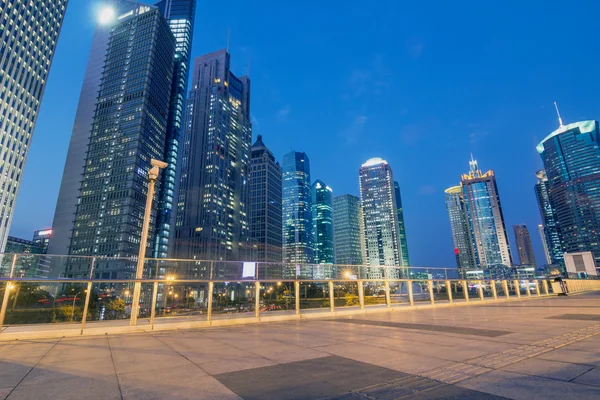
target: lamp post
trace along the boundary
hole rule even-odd
[[[74,320],[75,303],[76,303],[77,296],[82,293],[81,291],[77,293],[76,293],[73,300],[72,311],[71,318],[71,322],[75,321]],[[84,292],[87,292],[87,290],[84,290]]]
[[[137,263],[136,272],[132,304],[132,312],[130,322],[131,327],[136,325],[139,312],[139,304],[141,289],[141,280],[143,276],[144,259],[145,257],[148,234],[150,223],[151,212],[155,186],[155,183],[159,175],[160,169],[166,168],[168,164],[159,160],[151,159],[152,168],[148,172],[148,190],[145,209],[145,213],[144,217]]]

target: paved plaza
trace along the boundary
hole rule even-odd
[[[600,399],[600,294],[593,293],[562,298],[557,297],[473,306],[420,309],[320,319],[177,331],[95,337],[0,342],[0,399],[231,399],[259,400],[272,399],[324,399],[351,400],[382,399]]]

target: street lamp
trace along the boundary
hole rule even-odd
[[[73,300],[72,310],[71,321],[72,323],[74,320],[74,313],[76,300],[78,295],[82,293],[81,291],[77,293],[76,293]],[[83,293],[87,292],[87,289],[83,291]]]
[[[165,168],[169,165],[165,162],[154,159],[151,159],[152,168],[148,171],[148,189],[142,230],[136,271],[136,281],[134,285],[134,291],[132,305],[132,312],[130,322],[131,327],[136,325],[139,312],[139,304],[141,289],[141,280],[143,276],[144,259],[145,257],[147,240],[151,214],[152,204],[154,194],[155,184],[161,169]]]

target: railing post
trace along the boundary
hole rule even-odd
[[[389,280],[385,280],[384,283],[384,287],[386,299],[386,304],[389,309],[391,306],[391,298],[390,289]]]
[[[502,285],[505,296],[507,299],[510,298],[510,294],[508,286],[507,280],[502,280]]]
[[[431,305],[435,304],[435,301],[433,287],[433,282],[432,280],[428,280],[428,289],[430,300]]]
[[[408,290],[409,302],[410,306],[414,306],[414,296],[412,284],[412,280],[408,280],[407,282]]]
[[[531,297],[531,295],[530,280],[528,279],[525,280],[526,284],[526,293],[528,297]]]
[[[548,282],[545,278],[542,282],[543,286],[543,288],[545,295],[549,295],[549,289]]]
[[[445,283],[445,285],[449,301],[449,303],[453,303],[452,286],[451,282],[450,280],[446,280]]]
[[[214,282],[210,280],[208,287],[208,295],[207,316],[207,321],[211,321],[212,317],[212,308],[213,300]]]
[[[92,288],[92,284],[91,280],[90,280],[87,285],[86,296],[85,301],[82,318],[81,331],[81,335],[83,335],[83,333],[85,326],[87,318],[87,315],[89,307],[89,303],[91,296]]]
[[[260,282],[255,282],[255,317],[259,319],[260,317]]]
[[[155,319],[157,302],[157,297],[159,288],[158,287],[158,281],[153,282],[153,289],[151,305],[151,309],[150,320],[151,330],[155,329],[154,328]]]
[[[520,285],[520,281],[518,280],[513,280],[513,284],[515,287],[515,291],[518,298],[522,297],[521,296]]]
[[[478,281],[478,290],[479,296],[481,301],[484,301],[483,281]]]
[[[496,281],[495,280],[491,280],[490,282],[490,286],[492,293],[494,301],[495,300],[499,299],[498,298],[496,285]]]
[[[296,280],[294,283],[295,293],[295,307],[296,315],[300,315],[300,282]]]
[[[461,283],[463,289],[463,293],[465,301],[468,302],[470,301],[468,287],[467,282],[466,280],[462,280]]]
[[[2,326],[3,326],[9,301],[10,291],[13,285],[10,280],[6,282],[4,295],[2,304],[0,310],[0,334],[2,331]],[[14,254],[12,258],[10,273],[9,274],[9,278],[13,278],[15,268],[17,259],[17,254]]]
[[[330,280],[328,283],[329,293],[330,307],[330,311],[333,313],[335,310],[335,303],[334,305],[335,300],[334,285],[333,281]]]
[[[541,296],[541,294],[539,286],[539,282],[536,278],[534,281],[534,282],[536,294],[537,296]]]
[[[357,280],[358,290],[359,300],[360,308],[362,311],[365,307],[364,298],[364,290],[363,281],[361,280]]]

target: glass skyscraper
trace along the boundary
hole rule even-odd
[[[408,266],[410,265],[408,248],[406,235],[406,231],[403,213],[403,208],[402,204],[400,186],[398,182],[394,180],[394,189],[396,205],[398,225],[398,232],[400,264],[402,266]]]
[[[334,264],[334,233],[333,210],[333,204],[332,189],[319,179],[312,184],[312,212],[313,234],[314,263],[319,264]]]
[[[4,251],[10,228],[16,199],[20,184],[24,167],[54,54],[66,9],[68,0],[40,0],[34,1],[12,0],[2,0],[0,5],[0,81],[2,90],[0,94],[0,154],[2,162],[0,164],[0,250]]]
[[[333,199],[333,217],[335,252],[335,263],[345,265],[361,265],[363,262],[361,245],[361,223],[360,198],[349,194],[338,196]]]
[[[474,245],[473,238],[469,223],[469,218],[464,194],[461,186],[453,186],[445,190],[446,198],[446,207],[449,217],[453,241],[457,267],[463,271],[476,269],[478,264],[476,257],[476,251]]]
[[[68,254],[79,193],[81,177],[84,172],[85,157],[90,139],[91,129],[96,107],[97,96],[100,86],[109,40],[113,28],[111,23],[97,25],[95,31],[85,73],[67,155],[53,221],[53,234],[49,244],[49,254]],[[158,195],[159,204],[157,232],[153,245],[153,255],[159,257],[165,255],[166,242],[165,237],[167,220],[171,219],[169,196],[173,197],[174,183],[173,173],[176,166],[178,138],[185,99],[194,16],[195,0],[162,0],[156,4],[167,20],[176,40],[176,51],[173,83],[167,129],[167,145],[165,154],[160,158],[170,164],[163,172],[164,185]],[[109,0],[104,3],[113,7],[117,16],[123,15],[137,7],[139,3],[133,0]]]
[[[282,223],[283,231],[283,261],[290,263],[313,263],[312,204],[310,170],[310,165],[308,157],[305,153],[293,151],[283,156],[283,219]]]
[[[519,259],[520,266],[536,267],[535,254],[534,256],[533,248],[529,232],[526,225],[515,225],[513,226]]]
[[[250,191],[249,201],[250,235],[257,250],[257,256],[255,261],[264,262],[282,262],[282,252],[283,248],[282,237],[282,174],[280,165],[275,159],[274,154],[263,144],[262,135],[259,135],[251,150]]]
[[[206,260],[241,261],[254,259],[249,233],[248,206],[252,129],[250,118],[250,81],[247,76],[237,77],[230,69],[230,54],[224,49],[198,57],[194,61],[192,87],[188,99],[184,133],[174,255],[179,258]]]
[[[101,278],[122,279],[129,278],[134,274],[139,246],[147,192],[147,175],[151,159],[162,159],[166,149],[166,136],[174,69],[175,39],[167,22],[158,8],[140,3],[132,10],[118,17],[110,34],[84,166],[69,253],[73,255],[88,255],[132,258],[126,261],[99,260],[95,266],[95,276]],[[88,276],[89,264],[82,265],[74,262],[67,266],[66,275],[70,277]],[[149,248],[154,238],[155,218],[152,218],[149,236]],[[163,182],[162,176],[156,184],[159,193]],[[157,205],[154,201],[152,215],[156,217]]]
[[[598,121],[588,120],[565,125],[561,123],[559,128],[546,137],[536,148],[542,159],[548,179],[550,202],[556,213],[559,233],[566,253],[591,251],[598,265],[600,262],[600,130]]]
[[[541,239],[549,257],[548,264],[561,264],[563,261],[563,248],[562,237],[559,230],[558,219],[555,208],[552,205],[550,193],[550,185],[545,170],[538,170],[536,174],[538,181],[535,187],[536,196],[542,221]]]
[[[364,223],[363,258],[363,264],[373,267],[378,266],[401,266],[400,249],[399,249],[397,209],[392,171],[388,163],[380,158],[372,158],[362,165],[359,172],[360,180],[360,197]],[[386,277],[383,269],[377,268],[368,268],[366,272],[368,278],[373,279]],[[394,273],[390,277],[396,277],[399,275]]]

